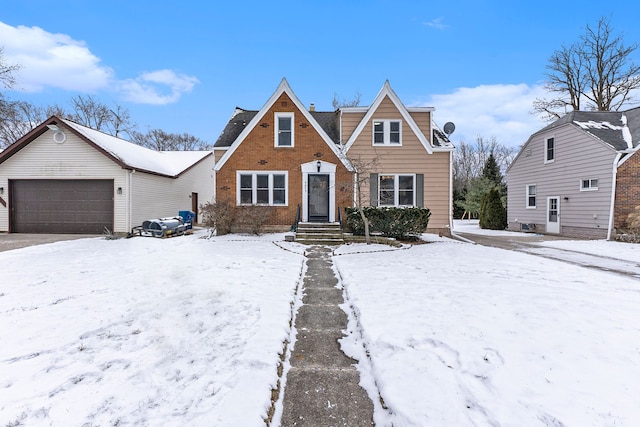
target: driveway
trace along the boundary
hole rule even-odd
[[[516,235],[492,235],[476,234],[454,231],[455,235],[476,244],[510,250],[518,251],[546,258],[594,269],[640,278],[640,260],[636,261],[625,260],[602,255],[577,251],[544,246],[539,243],[557,240],[577,240],[568,238],[548,235],[512,233]]]
[[[99,237],[99,235],[69,234],[34,234],[12,233],[0,233],[0,252],[10,250],[36,245],[43,244],[52,243],[60,241]]]

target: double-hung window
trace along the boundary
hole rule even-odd
[[[283,206],[287,205],[287,172],[237,171],[237,205],[268,205]]]
[[[585,179],[581,180],[580,190],[583,191],[593,191],[598,190],[598,179],[596,178],[591,178],[589,179]]]
[[[555,160],[555,140],[552,136],[551,138],[547,138],[545,144],[545,163],[552,162]]]
[[[294,113],[275,113],[275,147],[294,147]]]
[[[535,209],[536,207],[536,197],[537,189],[535,184],[531,185],[527,185],[526,188],[526,208],[529,209]]]
[[[398,174],[390,175],[387,174],[383,175],[379,175],[379,181],[378,185],[379,193],[379,206],[415,206],[416,202],[415,198],[416,194],[415,187],[415,175],[404,175]]]
[[[373,120],[373,145],[401,145],[402,136],[401,127],[401,121],[397,120]]]

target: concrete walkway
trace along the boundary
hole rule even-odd
[[[347,315],[339,306],[343,301],[342,291],[336,287],[338,281],[332,269],[331,248],[321,246],[312,246],[307,253],[307,270],[303,282],[304,290],[303,305],[299,308],[295,322],[297,337],[290,359],[291,367],[287,374],[283,403],[282,426],[348,426],[353,427],[373,425],[373,405],[366,392],[359,385],[360,376],[354,365],[356,361],[346,356],[341,350],[338,342],[347,326]]]

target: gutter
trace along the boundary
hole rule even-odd
[[[612,180],[612,184],[610,205],[609,220],[607,236],[607,240],[611,240],[612,236],[614,219],[616,188],[617,182],[617,175],[618,163],[623,153],[619,151],[613,161]]]

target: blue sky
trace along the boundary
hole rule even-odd
[[[442,127],[447,120],[457,124],[452,140],[472,142],[477,136],[495,137],[505,145],[518,146],[545,123],[531,114],[533,99],[545,95],[542,87],[547,60],[554,50],[578,40],[587,24],[595,25],[600,17],[609,16],[616,33],[623,33],[626,44],[640,43],[640,6],[637,2],[603,1],[560,2],[543,0],[532,2],[492,1],[414,1],[410,0],[280,1],[271,2],[247,0],[242,2],[137,0],[100,2],[75,0],[25,0],[5,6],[0,17],[0,40],[7,62],[22,64],[19,88],[6,94],[13,99],[24,99],[38,105],[58,104],[65,107],[74,95],[93,95],[109,105],[116,103],[128,109],[142,132],[157,128],[176,133],[188,132],[213,144],[237,105],[249,109],[260,109],[285,76],[303,104],[315,103],[317,110],[330,110],[334,93],[347,100],[360,93],[362,106],[370,104],[387,79],[406,106],[435,106],[435,121]],[[640,63],[640,51],[634,52],[635,61]]]

